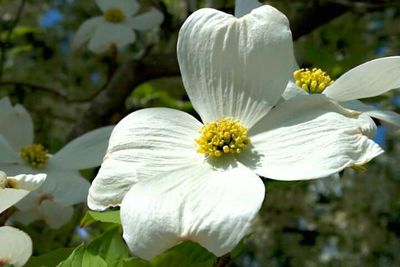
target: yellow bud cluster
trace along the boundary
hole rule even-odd
[[[108,22],[115,23],[119,23],[125,20],[125,18],[124,14],[120,9],[116,8],[110,8],[105,11],[103,16],[106,21]]]
[[[317,94],[321,93],[330,85],[334,82],[327,73],[320,69],[314,68],[310,71],[307,67],[306,69],[302,69],[296,70],[293,74],[297,86],[298,86],[307,92],[311,94]]]
[[[239,121],[231,118],[222,118],[222,119],[205,124],[200,131],[201,136],[196,140],[198,147],[197,152],[200,153],[205,154],[211,157],[220,157],[225,154],[237,154],[241,153],[246,146],[250,144],[250,140],[247,136],[247,129],[241,125]]]
[[[33,145],[25,147],[20,150],[20,155],[21,159],[31,166],[39,169],[44,167],[48,162],[49,157],[48,153],[41,144],[33,144]]]

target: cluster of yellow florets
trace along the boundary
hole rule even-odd
[[[120,9],[116,8],[110,8],[105,11],[103,16],[106,21],[113,23],[118,23],[124,21],[125,17],[123,13]]]
[[[28,164],[35,168],[43,168],[48,162],[49,156],[47,150],[44,149],[43,145],[39,144],[33,144],[33,145],[25,147],[20,150],[20,157]]]
[[[298,86],[307,92],[311,94],[316,94],[320,93],[325,90],[325,88],[332,84],[334,82],[327,73],[321,70],[322,69],[313,68],[311,71],[308,68],[304,69],[296,70],[293,74],[297,86]]]
[[[222,118],[222,119],[212,122],[205,124],[200,131],[201,135],[196,141],[198,145],[197,152],[213,157],[220,157],[224,154],[237,154],[241,153],[246,146],[250,143],[250,139],[247,136],[247,129],[241,125],[238,120],[234,120],[230,118]]]

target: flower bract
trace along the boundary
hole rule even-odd
[[[0,169],[9,175],[17,177],[22,173],[36,174],[41,173],[47,173],[46,181],[36,190],[28,195],[21,190],[19,194],[26,197],[15,205],[18,209],[13,218],[26,223],[39,219],[44,220],[53,228],[57,228],[69,221],[73,213],[72,205],[85,202],[90,183],[80,175],[79,170],[90,168],[100,165],[106,150],[108,139],[113,128],[112,126],[100,128],[90,132],[72,141],[54,155],[49,154],[41,144],[33,144],[33,125],[31,117],[24,107],[20,105],[13,106],[8,98],[2,98],[0,102],[0,122],[5,126],[0,129]]]
[[[324,86],[319,91],[311,88],[301,88],[306,84],[300,80],[307,80],[299,76],[302,70],[298,70],[293,73],[294,81],[289,81],[287,88],[284,94],[284,99],[289,99],[296,96],[311,93],[320,93],[337,101],[344,107],[361,112],[372,117],[389,123],[400,128],[400,115],[392,111],[382,109],[375,106],[365,104],[357,99],[368,98],[378,96],[391,90],[400,88],[400,57],[398,56],[380,58],[369,61],[358,66],[346,72],[335,81],[325,82]],[[317,79],[310,78],[310,84]]]
[[[20,267],[24,266],[32,254],[32,241],[30,237],[25,233],[13,227],[8,226],[0,227],[0,266],[11,266]]]
[[[271,6],[262,6],[239,18],[213,9],[202,9],[195,12],[186,20],[179,33],[177,52],[184,85],[193,106],[202,120],[181,111],[165,108],[151,108],[133,112],[117,124],[111,136],[107,152],[102,165],[89,191],[88,204],[91,209],[104,210],[110,207],[120,206],[124,238],[132,253],[144,259],[150,259],[181,242],[190,240],[198,243],[219,257],[231,251],[249,231],[252,221],[263,203],[265,188],[259,176],[288,181],[324,177],[352,165],[365,163],[384,151],[370,139],[377,127],[369,117],[343,108],[328,98],[318,95],[300,97],[278,104],[287,83],[287,78],[291,71],[293,51],[291,34],[287,17]],[[233,153],[229,153],[231,148],[238,149]]]
[[[78,48],[87,43],[88,45],[88,49],[95,53],[104,53],[113,45],[118,48],[122,48],[130,44],[134,43],[136,39],[136,35],[135,31],[148,31],[160,25],[164,18],[163,14],[155,8],[143,13],[137,14],[140,7],[136,0],[96,0],[97,4],[103,13],[103,16],[99,16],[89,19],[82,24],[75,35],[73,42],[73,47]]]

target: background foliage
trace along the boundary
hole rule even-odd
[[[0,0],[0,97],[8,95],[14,101],[24,104],[34,117],[37,142],[45,145],[51,152],[55,152],[67,141],[97,127],[115,123],[128,113],[141,108],[153,106],[167,106],[194,113],[186,95],[179,76],[175,48],[178,30],[185,18],[194,10],[207,5],[233,13],[233,1],[152,0],[140,2],[144,5],[154,6],[163,11],[165,18],[161,30],[141,35],[138,42],[118,54],[116,60],[109,54],[95,55],[85,50],[74,52],[70,49],[71,38],[81,23],[88,18],[100,14],[93,1],[55,0]],[[284,183],[265,180],[268,195],[255,225],[255,233],[244,241],[241,254],[231,266],[257,267],[262,266],[400,266],[400,168],[398,164],[400,156],[399,130],[380,124],[376,139],[388,152],[368,166],[368,172],[362,174],[347,169],[341,178],[291,183]],[[400,54],[400,1],[299,1],[267,1],[289,16],[295,40],[296,55],[300,65],[321,67],[334,77],[361,63],[374,58]],[[87,260],[100,266],[211,266],[214,258],[195,244],[186,244],[166,253],[149,263],[130,257],[120,235],[117,212],[107,217],[93,213],[89,214],[82,220],[86,207],[78,206],[72,221],[55,232],[40,223],[20,227],[34,239],[34,256],[27,266],[53,266],[66,259],[60,266],[86,266]],[[400,112],[400,93],[396,91],[374,99],[372,103]],[[87,170],[82,173],[89,179],[94,178],[95,170]],[[174,263],[174,253],[183,252],[179,263]],[[79,247],[70,255],[74,247]]]

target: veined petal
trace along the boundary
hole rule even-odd
[[[106,127],[103,127],[89,132],[75,139],[69,143],[53,156],[49,159],[53,164],[58,166],[63,169],[68,169],[77,170],[95,167],[100,165],[102,161],[105,154],[110,136],[114,126],[110,126]]]
[[[254,10],[249,14],[239,19],[235,17],[213,9],[202,9],[192,14],[186,21],[182,27],[179,34],[177,51],[183,81],[187,92],[194,107],[201,117],[204,123],[224,117],[232,117],[241,121],[247,127],[251,127],[275,105],[284,91],[292,67],[290,61],[294,58],[293,54],[292,41],[288,20],[282,13],[270,6],[263,6]]]
[[[160,174],[166,174],[175,169],[195,162],[204,160],[204,156],[196,152],[195,138],[203,125],[189,114],[176,110],[164,108],[152,108],[137,111],[130,114],[117,124],[110,138],[108,150],[103,163],[89,191],[88,204],[91,209],[102,210],[112,206],[119,206],[124,196],[137,181],[152,179]]]
[[[239,18],[248,14],[254,9],[259,7],[263,5],[258,1],[256,0],[236,0],[235,3],[235,16]]]
[[[110,8],[116,8],[120,9],[124,13],[126,17],[129,17],[136,13],[140,7],[136,0],[96,0],[97,5],[98,5],[103,12]]]
[[[2,189],[0,187],[0,213],[14,205],[29,194],[30,191],[21,189],[6,188]]]
[[[369,61],[354,68],[345,73],[323,92],[326,95],[338,101],[346,101],[377,96],[393,89],[400,88],[400,58],[398,55],[393,57],[389,57],[381,58]]]
[[[100,23],[93,35],[93,36],[90,40],[88,49],[95,53],[104,53],[109,49],[111,45],[115,45],[119,49],[127,45],[135,42],[136,36],[133,30],[126,25],[122,23],[111,23],[103,21],[104,22]]]
[[[400,114],[397,113],[392,111],[382,109],[371,105],[367,105],[358,100],[352,100],[354,101],[350,101],[339,103],[343,106],[349,109],[352,109],[357,111],[362,112],[372,117],[383,121],[391,124],[395,126],[400,127]]]
[[[7,141],[10,145],[15,151],[19,151],[22,147],[30,145],[33,143],[33,138],[34,134],[33,129],[33,123],[30,115],[23,106],[18,104],[13,107],[10,102],[9,98],[6,97],[0,100],[1,111],[0,116],[0,125],[3,125],[0,128],[0,133]]]
[[[127,22],[132,29],[137,30],[143,31],[150,30],[161,24],[164,19],[164,17],[163,13],[158,10],[154,8],[151,9],[151,10],[144,13],[138,15],[134,17],[128,18]]]
[[[146,182],[141,182],[133,186],[124,199],[121,206],[121,218],[124,232],[123,236],[132,253],[144,259],[150,259],[182,241],[190,240],[199,243],[217,256],[221,256],[231,251],[248,232],[252,220],[258,211],[264,198],[265,189],[261,180],[251,171],[237,162],[235,165],[225,169],[213,169],[211,165],[205,164],[190,165]]]
[[[74,49],[78,49],[82,47],[89,42],[97,28],[99,24],[103,21],[102,17],[98,16],[97,17],[91,18],[82,23],[74,36],[73,40],[72,41],[72,48]]]
[[[375,133],[376,127],[372,120],[367,116],[343,108],[322,95],[298,96],[278,106],[272,111],[249,132],[252,144],[252,148],[244,151],[238,158],[246,166],[252,169],[261,176],[279,180],[300,180],[324,177],[342,170],[353,165],[362,165],[383,152],[381,148],[369,138]]]
[[[0,227],[0,263],[7,265],[12,265],[16,267],[22,267],[28,260],[32,254],[32,241],[30,237],[24,232],[13,227],[5,226]]]

